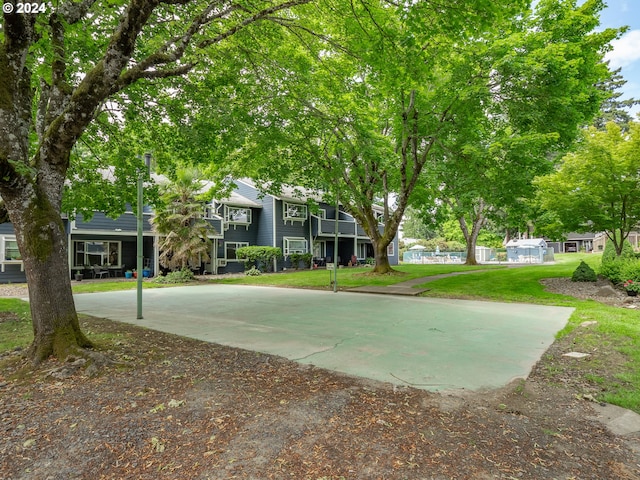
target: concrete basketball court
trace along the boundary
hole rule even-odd
[[[210,342],[282,356],[295,361],[362,377],[435,391],[467,389],[472,390],[501,387],[514,379],[527,377],[532,367],[554,340],[555,334],[564,327],[573,310],[565,307],[410,297],[269,287],[221,285],[145,289],[143,295],[143,319],[136,320],[136,290],[74,295],[78,312]]]

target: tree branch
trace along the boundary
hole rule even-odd
[[[210,39],[202,41],[198,45],[199,48],[205,48],[214,44],[220,43],[223,40],[230,37],[249,25],[263,19],[276,12],[288,9],[292,7],[309,3],[313,0],[290,0],[290,1],[262,10],[246,18],[238,24],[221,33]]]
[[[60,6],[57,13],[63,18],[65,23],[74,24],[86,16],[89,10],[97,0],[82,0],[79,2],[75,2],[70,0]]]

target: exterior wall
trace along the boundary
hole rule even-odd
[[[5,263],[6,258],[1,258],[0,269],[0,283],[26,283],[26,276],[23,269],[23,265],[21,261],[9,261],[12,263]],[[15,238],[15,232],[11,223],[0,224],[0,246],[4,245],[5,236],[12,240]],[[4,254],[4,251],[0,253]]]
[[[71,242],[69,248],[73,257],[73,241],[109,241],[121,243],[120,264],[123,265],[123,271],[136,269],[137,265],[137,237],[131,234],[127,235],[89,234],[75,234],[71,236]],[[151,271],[151,275],[156,274],[153,270],[154,260],[154,236],[143,236],[143,253],[144,263],[148,265]],[[85,278],[92,278],[92,273],[90,269],[85,268],[83,271]],[[74,265],[74,260],[72,257],[71,264],[72,270],[76,270],[77,265]]]
[[[137,218],[135,214],[127,211],[116,219],[112,219],[100,212],[95,212],[94,216],[89,221],[85,222],[81,214],[76,217],[74,224],[72,224],[73,230],[85,230],[109,232],[137,232]],[[152,215],[148,213],[143,213],[143,232],[152,232],[151,225],[149,221]]]
[[[0,272],[0,283],[26,283],[26,276],[24,272],[21,264],[8,264],[4,266],[4,272]]]
[[[225,242],[245,242],[251,245],[257,245],[279,247],[284,251],[284,237],[303,238],[307,241],[307,251],[313,254],[313,240],[324,240],[326,247],[325,256],[333,258],[334,254],[333,243],[335,223],[332,219],[336,212],[336,207],[320,201],[319,208],[325,209],[327,220],[320,219],[308,210],[306,221],[283,221],[283,201],[270,195],[263,195],[255,188],[239,180],[236,189],[238,194],[259,204],[263,208],[252,208],[252,222],[247,229],[244,225],[224,225],[220,219],[212,219],[211,222],[222,237],[216,241],[214,255],[221,260],[226,258]],[[128,211],[115,220],[98,211],[88,222],[79,214],[73,222],[68,221],[66,226],[70,241],[69,250],[70,268],[79,267],[75,262],[73,247],[73,241],[105,241],[120,242],[120,262],[126,270],[136,268],[137,219],[135,213]],[[339,211],[339,255],[341,263],[346,265],[354,254],[362,261],[367,257],[362,257],[363,252],[369,253],[371,249],[371,242],[354,219],[343,211]],[[145,264],[153,267],[157,262],[154,244],[155,237],[150,222],[152,215],[149,209],[145,209],[143,221],[144,240],[143,244]],[[4,272],[0,272],[0,282],[25,282],[24,272],[21,272],[21,264],[8,263],[4,265]],[[244,271],[244,262],[227,261],[227,266],[217,268],[219,274]],[[393,254],[388,257],[391,264],[398,264],[398,240],[396,236],[393,243]],[[11,224],[0,224],[0,238],[4,235],[12,236],[14,232]],[[289,259],[285,258],[277,263],[277,270],[291,267]],[[85,275],[91,276],[91,272],[86,270]],[[294,200],[289,203],[302,203]]]
[[[258,221],[256,223],[258,231],[256,238],[256,245],[265,246],[274,246],[273,235],[273,225],[274,209],[273,202],[274,198],[270,195],[265,195],[261,196],[257,189],[238,180],[237,184],[236,192],[246,198],[262,205],[262,209],[253,209],[252,215],[260,211]]]
[[[6,258],[0,258],[0,283],[22,283],[26,282],[26,277],[23,269],[23,265],[21,261],[17,263]],[[11,240],[15,240],[15,232],[11,223],[0,224],[0,246],[3,246],[6,238]],[[4,251],[0,253],[0,254],[4,255]],[[4,263],[6,262],[12,262],[10,263]]]
[[[225,242],[246,242],[250,245],[260,245],[258,242],[258,236],[261,213],[261,209],[254,208],[251,213],[252,217],[252,223],[247,227],[243,225],[228,225],[222,229],[224,237],[217,242],[217,258],[221,260],[226,259],[226,251]],[[222,266],[218,267],[218,273],[235,273],[244,271],[244,262],[240,261],[228,260],[226,266]]]
[[[310,218],[308,209],[307,211],[307,217],[304,222],[287,220],[286,223],[283,217],[283,200],[276,200],[274,213],[276,230],[275,235],[275,246],[281,248],[284,255],[284,237],[303,238],[307,240],[307,248],[309,252],[311,248],[311,239],[309,235],[309,226]],[[292,268],[292,265],[288,257],[285,257],[277,262],[277,271],[286,268]],[[288,203],[298,203],[296,202],[287,202]]]

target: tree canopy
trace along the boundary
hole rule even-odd
[[[435,160],[428,170],[431,174],[425,180],[437,205],[446,205],[458,220],[467,244],[467,263],[475,263],[475,246],[478,235],[489,219],[500,221],[505,219],[505,211],[522,209],[524,199],[534,197],[532,181],[535,177],[551,171],[558,153],[567,150],[583,125],[588,124],[599,109],[605,93],[595,85],[609,78],[610,74],[602,59],[610,40],[620,33],[613,30],[595,32],[602,3],[593,0],[577,7],[576,2],[541,1],[531,14],[517,18],[509,30],[486,44],[484,49],[478,51],[478,71],[487,85],[479,83],[474,95],[467,99],[465,123],[455,130],[442,157]]]
[[[563,157],[561,165],[555,172],[537,179],[538,193],[538,201],[542,207],[556,216],[567,231],[585,232],[592,231],[604,231],[612,242],[618,255],[622,252],[623,244],[630,231],[640,224],[640,157],[640,125],[637,121],[630,124],[628,132],[624,132],[619,125],[609,121],[604,132],[592,127],[583,133],[575,151]]]
[[[510,204],[531,193],[530,179],[553,168],[549,153],[564,150],[575,137],[578,125],[588,122],[597,111],[604,94],[594,85],[608,77],[608,68],[601,62],[609,41],[619,33],[613,29],[595,33],[602,2],[591,0],[578,7],[575,1],[543,0],[530,12],[523,2],[449,2],[444,6],[426,2],[406,6],[374,1],[346,4],[339,2],[314,3],[298,10],[297,26],[271,33],[268,58],[250,42],[237,47],[235,70],[242,73],[240,81],[224,88],[225,98],[211,97],[206,108],[186,114],[180,121],[186,132],[214,132],[210,142],[217,147],[218,173],[248,175],[275,189],[284,183],[322,190],[332,202],[337,197],[363,227],[376,248],[377,271],[387,271],[386,247],[393,237],[417,186],[426,184],[432,191],[428,198],[465,202],[456,208],[466,214],[480,202],[492,208]],[[207,80],[203,91],[191,84],[191,92],[213,91]],[[374,204],[383,205],[385,214],[377,217]],[[378,220],[383,220],[385,230],[379,231]],[[233,127],[221,127],[220,118]]]
[[[99,124],[108,127],[121,123],[133,112],[159,111],[158,100],[176,94],[175,85],[164,83],[187,74],[201,77],[216,69],[217,51],[231,37],[260,23],[277,24],[291,20],[289,9],[310,0],[257,1],[149,0],[69,0],[47,5],[45,11],[31,14],[4,13],[0,34],[0,195],[14,229],[28,283],[34,339],[30,352],[33,362],[38,363],[53,353],[62,358],[71,353],[86,353],[78,349],[92,344],[80,330],[71,291],[67,249],[67,237],[61,217],[63,187],[69,173],[74,180],[80,173],[76,168],[78,159],[87,157],[71,155],[81,138],[91,133],[101,141],[122,142],[118,128],[111,128],[111,137]],[[145,108],[128,108],[137,103]],[[133,124],[128,139],[134,138]]]

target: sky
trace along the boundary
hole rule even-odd
[[[621,73],[627,82],[622,88],[623,98],[633,98],[640,99],[640,0],[605,0],[607,7],[601,12],[601,28],[628,26],[628,30],[620,39],[612,41],[613,51],[608,53],[606,58],[610,61],[611,70],[621,67]],[[636,114],[640,113],[640,106],[635,106],[632,112]]]

